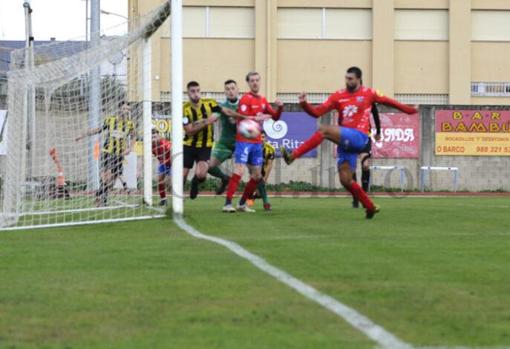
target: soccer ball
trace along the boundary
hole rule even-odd
[[[251,139],[256,138],[260,135],[261,131],[261,129],[260,124],[253,120],[248,119],[246,120],[241,121],[238,127],[238,132],[244,137],[248,139]]]

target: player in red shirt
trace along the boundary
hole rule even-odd
[[[165,183],[166,176],[171,176],[171,142],[168,140],[160,136],[159,132],[153,128],[152,131],[152,154],[157,158],[159,162],[158,169],[158,189],[160,197],[160,205],[164,207],[167,203]]]
[[[331,125],[321,125],[319,130],[300,146],[290,153],[282,146],[281,151],[287,164],[291,163],[299,157],[320,145],[325,138],[338,145],[337,152],[337,164],[341,183],[352,195],[362,203],[366,210],[366,216],[369,220],[380,210],[370,199],[364,190],[352,178],[355,170],[358,155],[365,147],[368,142],[368,135],[370,131],[370,117],[373,104],[377,103],[396,108],[408,114],[418,113],[416,108],[402,104],[395,100],[383,96],[373,89],[365,87],[361,84],[362,72],[358,67],[352,67],[347,70],[346,77],[346,88],[333,93],[323,104],[314,107],[307,102],[305,92],[299,96],[300,105],[307,113],[316,118],[336,109],[339,113],[339,121],[340,127]]]
[[[237,210],[244,212],[254,212],[254,210],[247,206],[246,202],[262,180],[261,170],[263,162],[263,141],[261,135],[252,139],[245,138],[238,132],[236,136],[235,155],[235,167],[234,172],[229,181],[227,189],[226,202],[222,212],[236,212],[236,210],[232,205],[232,199],[236,191],[244,171],[244,167],[247,166],[250,172],[250,179],[246,186],[238,205]],[[255,72],[251,72],[246,75],[246,80],[251,90],[240,99],[238,113],[242,115],[246,118],[252,119],[260,123],[269,118],[278,120],[283,110],[283,103],[278,100],[274,101],[278,108],[275,111],[268,102],[265,97],[259,94],[260,86],[260,75]],[[243,120],[238,117],[238,123]]]

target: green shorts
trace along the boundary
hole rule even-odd
[[[222,163],[227,160],[231,158],[234,151],[235,145],[235,144],[231,145],[221,142],[216,142],[214,146],[212,152],[212,157],[216,158],[217,159]]]

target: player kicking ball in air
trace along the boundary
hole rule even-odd
[[[240,99],[238,112],[247,118],[247,120],[238,119],[238,131],[236,136],[235,155],[235,167],[234,172],[229,181],[227,188],[226,201],[222,212],[236,212],[236,209],[232,205],[232,200],[240,181],[244,171],[244,167],[247,166],[250,172],[250,179],[246,186],[238,205],[237,210],[243,212],[256,212],[247,206],[246,201],[254,192],[262,179],[261,169],[263,162],[263,141],[260,132],[262,122],[270,117],[275,120],[279,119],[283,110],[283,103],[278,100],[274,101],[278,108],[274,110],[264,96],[259,95],[260,85],[260,75],[255,72],[251,72],[246,75],[246,80],[251,90]],[[258,132],[255,132],[255,137],[251,138],[249,135],[254,120],[258,123]]]
[[[395,100],[383,96],[373,89],[365,87],[361,84],[362,72],[358,67],[352,67],[347,70],[345,78],[346,88],[333,93],[323,104],[315,107],[307,102],[305,92],[299,96],[300,105],[307,113],[316,118],[336,109],[339,113],[339,126],[327,125],[321,125],[318,131],[300,146],[290,153],[286,148],[282,147],[281,152],[287,164],[291,164],[296,159],[320,145],[325,138],[338,145],[337,152],[337,165],[341,184],[351,193],[353,197],[361,202],[366,211],[366,218],[371,219],[379,210],[366,193],[353,179],[353,172],[355,171],[358,154],[362,152],[368,143],[370,128],[370,117],[373,104],[378,103],[392,107],[408,114],[418,113],[416,108],[402,104]]]

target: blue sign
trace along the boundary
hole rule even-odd
[[[283,146],[290,150],[292,150],[298,147],[306,140],[312,136],[317,130],[317,120],[304,112],[283,112],[279,121],[269,120],[265,121],[263,126],[266,134],[266,138],[271,144],[277,148],[277,156],[280,156],[279,147]],[[317,157],[317,149],[315,149],[302,156],[305,157]]]

